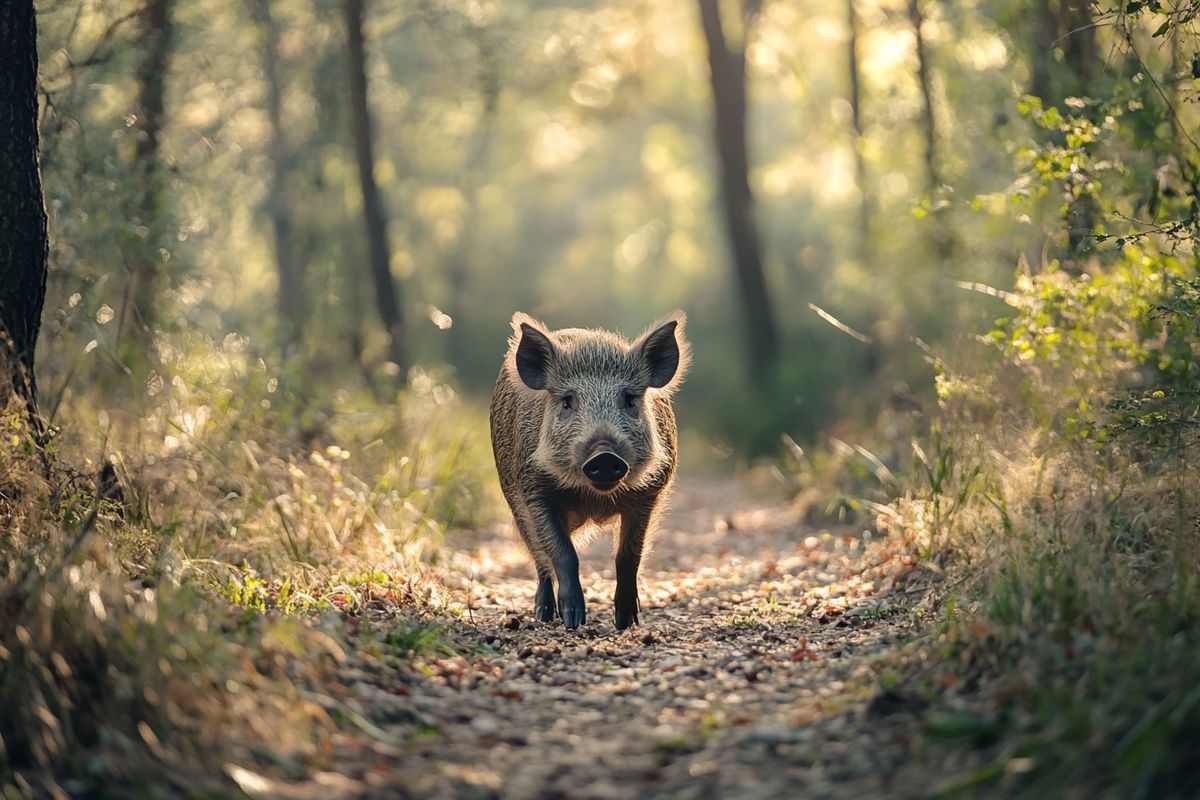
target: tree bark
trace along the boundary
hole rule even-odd
[[[917,61],[917,75],[921,98],[921,125],[924,143],[923,157],[926,175],[926,189],[931,205],[931,218],[933,223],[932,238],[934,249],[942,260],[949,260],[953,251],[953,237],[943,216],[937,207],[938,197],[943,181],[939,165],[936,120],[932,94],[932,83],[928,49],[923,36],[923,14],[919,0],[908,0],[908,15],[914,32]]]
[[[0,379],[0,408],[6,405],[14,392],[23,399],[36,420],[35,352],[46,288],[48,248],[47,223],[39,166],[37,75],[38,71],[36,19],[32,0],[4,0],[0,10],[0,74],[0,162],[0,363],[5,374]]]
[[[731,51],[724,32],[718,0],[698,0],[702,26],[707,48],[713,104],[713,121],[720,172],[721,192],[746,331],[748,363],[756,375],[772,373],[779,356],[779,337],[768,291],[761,252],[761,244],[754,211],[754,198],[749,183],[749,161],[746,139],[746,109],[745,35],[740,47]],[[750,30],[761,3],[752,0],[743,6],[744,31]]]
[[[271,0],[251,0],[251,11],[260,30],[263,72],[267,87],[267,110],[271,133],[268,147],[271,166],[271,176],[266,203],[274,240],[274,252],[278,282],[277,302],[285,353],[294,351],[302,341],[305,317],[303,280],[293,245],[292,220],[287,194],[290,159],[282,118],[282,97],[283,87],[280,71],[278,47],[278,31],[271,12]]]
[[[363,204],[363,215],[369,253],[369,265],[379,314],[389,339],[389,358],[398,368],[402,383],[408,368],[400,290],[390,271],[390,250],[387,234],[387,220],[382,198],[374,177],[373,137],[368,99],[365,47],[363,33],[363,0],[343,0],[347,29],[352,134],[358,166]]]
[[[862,103],[858,51],[860,25],[856,7],[856,0],[846,0],[849,36],[848,41],[848,54],[849,101],[851,109],[852,145],[854,156],[856,179],[860,194],[858,228],[858,254],[861,261],[869,263],[871,255],[871,212],[866,165],[863,151],[864,141],[861,109]]]

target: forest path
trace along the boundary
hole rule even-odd
[[[329,691],[360,715],[334,739],[333,771],[318,775],[322,796],[501,797],[512,798],[735,797],[854,797],[900,793],[891,780],[905,760],[905,733],[867,709],[879,685],[872,664],[912,635],[917,617],[891,608],[883,587],[892,585],[878,555],[864,557],[859,536],[820,534],[803,525],[790,505],[756,496],[740,482],[691,479],[679,482],[653,551],[643,566],[641,626],[618,633],[612,623],[613,566],[607,532],[581,550],[581,574],[588,605],[588,622],[576,632],[532,621],[534,581],[531,562],[509,529],[462,534],[446,542],[451,558],[441,577],[454,597],[472,597],[467,618],[451,624],[464,654],[421,656],[410,664],[390,660],[371,644],[387,638],[386,622],[364,626]]]

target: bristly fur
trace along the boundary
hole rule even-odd
[[[500,482],[522,536],[535,561],[539,576],[539,615],[543,610],[543,593],[552,573],[558,577],[560,600],[565,582],[577,584],[579,578],[560,575],[576,559],[571,539],[589,525],[619,516],[622,521],[617,550],[618,574],[618,624],[636,621],[636,571],[677,466],[676,429],[671,400],[690,366],[691,350],[683,334],[687,316],[679,310],[659,320],[631,343],[613,332],[595,329],[551,329],[524,313],[514,314],[508,350],[494,390],[491,409],[491,433]],[[628,464],[628,473],[615,485],[596,485],[584,474],[584,465],[597,446]],[[577,598],[582,619],[582,591]]]

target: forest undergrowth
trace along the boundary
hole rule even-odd
[[[0,588],[0,776],[6,796],[73,796],[140,786],[156,795],[229,794],[247,765],[257,774],[295,777],[321,766],[330,731],[349,714],[318,688],[323,671],[345,658],[342,618],[369,612],[388,616],[396,656],[453,647],[452,635],[427,620],[433,612],[452,618],[462,612],[427,574],[444,530],[490,515],[484,468],[489,464],[473,433],[480,424],[448,387],[423,374],[391,405],[333,395],[320,413],[296,413],[286,384],[235,337],[220,343],[193,340],[164,351],[169,384],[156,383],[143,413],[117,422],[115,412],[89,407],[90,395],[73,398],[69,418],[98,420],[94,431],[82,425],[56,430],[44,451],[17,402],[4,413],[0,455],[0,527],[5,531]],[[60,454],[95,452],[82,464]],[[310,429],[291,428],[282,420],[304,420]]]
[[[1011,308],[979,346],[999,350],[990,370],[979,370],[980,354],[957,353],[966,368],[934,357],[941,409],[929,435],[913,445],[916,457],[906,496],[880,509],[879,526],[889,532],[907,531],[924,557],[946,573],[940,618],[929,637],[883,685],[906,709],[921,708],[930,741],[969,752],[971,766],[938,787],[939,796],[1009,795],[1115,797],[1192,797],[1200,788],[1192,766],[1199,755],[1200,701],[1193,670],[1200,661],[1200,476],[1195,453],[1200,422],[1196,275],[1185,262],[1130,246],[1111,272],[1071,276],[1053,266],[1038,276],[1018,275],[1018,291],[1005,297]]]

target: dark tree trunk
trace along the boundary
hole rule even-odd
[[[920,0],[908,0],[908,11],[915,38],[918,83],[922,100],[921,111],[921,124],[924,142],[924,158],[927,189],[932,197],[942,182],[937,160],[936,123],[934,113],[928,55],[922,32],[923,15],[920,6]]]
[[[408,367],[399,287],[390,272],[390,250],[387,235],[387,220],[382,198],[375,180],[372,130],[367,91],[366,60],[363,32],[363,0],[343,0],[347,27],[352,131],[363,199],[363,214],[369,252],[369,264],[378,311],[389,338],[389,358],[399,369],[402,383]]]
[[[277,300],[285,352],[294,351],[302,341],[305,317],[303,280],[293,247],[292,218],[287,196],[287,185],[290,168],[290,159],[282,119],[282,86],[278,49],[278,31],[271,12],[271,0],[251,0],[252,12],[260,30],[264,78],[267,84],[267,109],[271,132],[269,147],[271,177],[266,204],[272,227],[278,284]]]
[[[0,366],[4,373],[0,380],[0,407],[4,407],[14,391],[22,397],[36,418],[35,351],[46,287],[48,247],[47,222],[39,170],[37,77],[38,73],[36,19],[32,0],[4,0],[0,5],[0,91],[0,199]]]
[[[847,17],[849,34],[848,43],[848,54],[849,98],[851,109],[852,143],[855,164],[856,180],[860,194],[858,229],[858,257],[864,262],[870,261],[871,253],[871,212],[866,165],[863,152],[864,146],[861,107],[862,103],[858,51],[860,27],[856,6],[857,0],[847,0]]]
[[[165,94],[172,42],[172,0],[151,0],[141,13],[142,19],[141,60],[137,69],[136,142],[134,172],[138,176],[139,192],[134,211],[146,240],[136,245],[128,260],[131,284],[129,298],[132,319],[131,358],[137,362],[133,366],[138,374],[146,369],[159,316],[158,311],[167,263],[162,255],[165,208],[164,174],[160,153],[161,139],[165,121]],[[122,327],[126,322],[123,311]]]
[[[1070,67],[1075,79],[1075,84],[1072,91],[1080,95],[1088,95],[1093,89],[1099,59],[1096,42],[1096,30],[1092,8],[1092,0],[1061,0],[1063,21],[1061,35],[1063,36],[1064,60]]]
[[[1058,17],[1051,4],[1052,0],[1034,0],[1032,12],[1029,16],[1031,26],[1030,45],[1030,76],[1029,93],[1041,99],[1047,107],[1055,104],[1054,89],[1055,42],[1058,36]],[[1037,221],[1033,228],[1036,233],[1029,247],[1028,262],[1039,264],[1048,251],[1048,238],[1045,225],[1046,205],[1040,202],[1037,206]]]
[[[754,198],[748,181],[749,165],[746,138],[746,109],[745,40],[737,50],[731,51],[724,32],[718,0],[698,0],[702,26],[707,46],[714,111],[714,127],[721,178],[721,192],[746,331],[749,365],[756,374],[771,373],[778,358],[780,344],[764,271],[759,233],[754,212]],[[744,7],[744,28],[748,31],[761,3],[748,2]]]
[[[932,92],[932,83],[929,54],[922,31],[923,14],[919,0],[908,0],[908,15],[914,32],[917,61],[917,76],[922,101],[921,108],[921,125],[924,142],[924,161],[926,177],[926,190],[932,206],[931,216],[933,221],[932,240],[935,251],[942,260],[949,260],[953,251],[953,236],[943,215],[937,207],[939,195],[943,181],[939,164],[937,131]]]

